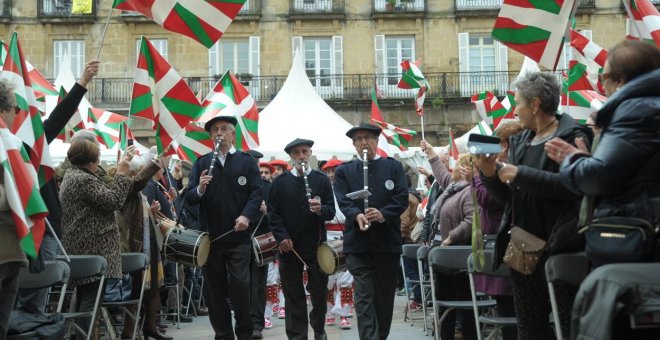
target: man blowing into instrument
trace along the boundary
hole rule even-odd
[[[326,339],[324,325],[326,310],[327,276],[320,271],[316,257],[317,248],[326,238],[325,221],[333,218],[335,214],[334,199],[330,182],[327,176],[321,172],[311,169],[309,163],[312,153],[313,140],[296,139],[285,147],[284,151],[290,155],[295,167],[289,172],[285,172],[273,180],[268,196],[269,218],[272,232],[278,242],[282,255],[280,259],[280,275],[288,310],[285,317],[286,333],[289,339],[307,339],[308,321],[305,291],[303,284],[303,275],[304,263],[307,267],[309,279],[307,289],[311,295],[312,309],[309,315],[309,322],[314,332],[314,339]],[[304,169],[301,163],[305,163]]]
[[[351,161],[339,166],[335,172],[334,191],[339,207],[346,217],[345,224],[343,250],[347,257],[347,265],[349,272],[353,275],[355,284],[355,305],[360,339],[385,339],[390,332],[397,279],[399,260],[402,249],[400,230],[400,216],[408,206],[408,194],[407,181],[401,164],[394,159],[381,157],[377,154],[377,144],[381,129],[373,125],[363,123],[350,129],[346,134],[352,140],[360,159]],[[345,195],[365,188],[363,152],[367,149],[367,183],[370,194],[367,208],[363,199],[353,200]]]
[[[248,228],[251,221],[258,221],[260,214],[259,210],[262,202],[262,182],[257,164],[251,156],[235,149],[234,144],[236,138],[235,127],[238,121],[232,116],[216,116],[205,123],[205,128],[214,140],[220,139],[219,150],[202,156],[194,163],[189,180],[189,189],[186,194],[191,204],[199,203],[199,218],[202,229],[209,232],[212,241],[208,261],[203,269],[204,275],[208,286],[209,318],[215,332],[215,339],[235,339],[231,318],[231,309],[228,303],[228,297],[235,313],[235,333],[238,340],[251,339],[253,326],[250,314],[250,275],[251,243]],[[212,174],[208,171],[213,161]]]

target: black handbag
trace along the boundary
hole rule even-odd
[[[584,233],[586,240],[586,254],[594,267],[610,263],[639,262],[650,262],[655,260],[657,244],[658,228],[653,226],[650,222],[645,219],[634,217],[611,216],[595,219],[588,225],[580,230],[580,233]]]

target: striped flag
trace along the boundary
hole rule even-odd
[[[371,96],[372,101],[371,108],[371,118],[373,122],[373,120],[384,121],[383,115],[378,102],[378,92],[377,87],[374,83],[374,88],[372,89]]]
[[[382,129],[382,134],[384,134],[388,141],[388,142],[392,144],[402,151],[406,151],[412,138],[417,135],[417,131],[397,127],[391,124],[376,120],[372,119],[373,123]]]
[[[119,141],[121,127],[127,119],[127,117],[98,108],[90,108],[88,114],[90,121],[90,129],[93,130],[97,137],[98,143],[105,145],[108,149],[112,149]]]
[[[233,116],[237,119],[236,136],[236,148],[245,151],[259,147],[258,130],[259,113],[253,98],[247,90],[230,71],[227,71],[218,82],[202,103],[203,109],[203,113],[199,121],[206,122],[219,115]]]
[[[20,247],[30,258],[37,258],[45,230],[45,221],[48,211],[44,201],[39,191],[37,176],[26,151],[23,146],[23,141],[11,133],[4,122],[0,118],[0,160],[5,192],[13,220],[15,224]]]
[[[512,91],[507,90],[505,98],[501,101],[503,108],[504,106],[507,110],[507,115],[506,113],[507,118],[513,119],[515,118],[515,114],[514,113],[516,108],[515,93],[516,92]]]
[[[377,154],[382,157],[388,157],[392,156],[396,153],[397,147],[390,142],[383,130],[378,139],[377,150]],[[372,97],[371,116],[371,123],[377,126],[377,122],[384,122],[383,113],[379,106],[378,99],[378,88],[374,83],[374,87],[372,90],[371,99]]]
[[[569,62],[568,85],[568,91],[587,90],[593,90],[604,94],[604,90],[599,81],[599,73],[601,73],[602,69],[595,61],[587,59],[579,53],[574,51],[573,58]]]
[[[600,46],[596,44],[591,40],[577,31],[571,29],[571,47],[580,54],[588,59],[595,61],[600,67],[604,67],[604,65],[608,55],[608,53],[605,49]]]
[[[627,38],[637,40],[643,40],[655,43],[656,46],[660,46],[660,13],[649,0],[627,0],[631,13],[628,13],[628,17],[626,21],[626,32]],[[632,22],[630,17],[632,13]]]
[[[26,61],[27,71],[32,84],[39,110],[42,115],[46,115],[46,96],[58,96],[58,92],[55,88],[33,65]]]
[[[132,132],[128,126],[128,120],[125,120],[120,123],[119,134],[119,146],[120,150],[125,151],[128,146],[128,141],[129,139],[134,140],[134,138]]]
[[[147,38],[142,37],[133,89],[132,99],[130,107],[130,115],[141,117],[151,120],[156,131],[156,143],[159,155],[165,149],[190,121],[198,119],[201,113],[201,106],[194,93],[182,78],[160,54]]]
[[[453,132],[453,131],[450,127],[449,132],[449,143],[448,147],[449,165],[450,169],[451,169],[455,168],[456,164],[459,159],[459,153],[455,140]]]
[[[428,82],[425,78],[420,69],[421,64],[421,60],[417,60],[416,62],[412,62],[408,59],[401,61],[401,66],[403,71],[402,76],[400,80],[397,85],[398,88],[407,89],[421,88],[426,87],[426,90],[430,90],[430,86]]]
[[[8,54],[2,69],[2,77],[8,80],[13,86],[13,90],[19,111],[10,130],[26,144],[30,149],[32,163],[39,175],[39,182],[40,186],[46,183],[52,177],[54,172],[43,125],[41,116],[38,109],[38,106],[29,76],[25,60],[17,33],[13,32],[8,51]]]
[[[510,48],[519,52],[537,62],[548,69],[555,70],[563,45],[565,33],[569,26],[569,20],[573,15],[576,5],[576,0],[504,0],[492,32],[494,38]]]
[[[509,112],[490,91],[486,91],[472,96],[471,100],[475,105],[477,111],[483,120],[487,122],[492,127],[490,128],[495,129],[503,119],[514,119],[513,111]]]
[[[115,0],[112,7],[121,10],[136,11],[148,17],[167,30],[187,36],[199,42],[207,48],[211,48],[222,36],[241,9],[246,0],[125,0]]]
[[[210,137],[208,132],[193,122],[191,122],[185,127],[184,132],[176,137],[172,144],[173,148],[178,156],[180,160],[186,160],[192,163],[199,157],[212,151],[214,146],[213,141]]]
[[[562,93],[562,104],[561,108],[562,113],[567,113],[576,120],[581,123],[585,123],[590,114],[599,110],[607,99],[608,98],[595,91],[591,90],[580,90],[578,91],[568,91],[568,101],[567,103],[566,92]]]

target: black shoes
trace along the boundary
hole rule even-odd
[[[252,339],[263,339],[263,337],[262,332],[258,330],[254,330],[252,334]]]

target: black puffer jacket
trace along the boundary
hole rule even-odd
[[[593,217],[606,216],[629,216],[655,218],[657,224],[660,220],[660,199],[660,69],[654,71],[638,77],[629,82],[613,95],[609,99],[598,113],[597,124],[603,128],[601,139],[592,157],[568,157],[562,165],[562,184],[574,192],[594,196],[598,199]],[[647,202],[646,197],[653,198]]]
[[[518,172],[510,186],[500,181],[498,177],[487,177],[481,176],[483,182],[492,198],[506,204],[505,211],[497,236],[495,259],[495,267],[498,267],[509,240],[508,232],[515,221],[526,220],[534,220],[533,216],[544,216],[543,225],[517,225],[527,231],[549,242],[549,254],[580,250],[583,245],[581,240],[577,235],[577,219],[581,195],[574,193],[566,188],[561,184],[558,164],[548,158],[544,150],[540,168],[533,168],[528,166],[520,165],[529,143],[534,138],[535,134],[532,130],[526,130],[509,138],[509,160],[511,164],[518,166]],[[581,137],[590,145],[592,134],[588,128],[577,123],[574,119],[567,115],[556,115],[559,123],[555,136],[573,144],[576,138]],[[512,201],[513,187],[516,192],[524,191],[529,199],[523,204],[518,200],[518,206],[514,207],[515,215],[512,221]]]

